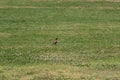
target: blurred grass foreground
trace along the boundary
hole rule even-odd
[[[0,0],[0,80],[119,80],[120,78],[120,0]],[[51,45],[56,37],[58,38],[58,45]]]

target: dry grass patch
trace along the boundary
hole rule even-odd
[[[120,2],[120,0],[106,0],[104,1],[115,2]]]
[[[47,76],[45,77],[53,77],[55,78],[63,76],[67,78],[79,78],[82,73],[83,72],[78,72],[80,71],[79,68],[70,66],[56,65],[42,65],[38,66],[30,66],[16,67],[4,67],[4,69],[1,65],[0,68],[1,72],[2,70],[1,75],[6,77],[6,78],[11,80],[15,78],[17,78],[21,80],[34,80],[32,79],[36,76],[43,77]]]
[[[94,7],[97,9],[111,9],[116,10],[120,10],[120,7],[109,7],[111,6],[106,7],[102,6],[104,7],[100,6],[102,7]]]
[[[0,32],[0,37],[7,37],[12,35],[10,33],[6,33]]]
[[[120,0],[84,0],[90,2],[99,1],[103,1],[114,2],[120,2]]]

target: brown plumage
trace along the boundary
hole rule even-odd
[[[55,45],[57,45],[58,41],[58,37],[57,39],[56,37],[53,43]]]

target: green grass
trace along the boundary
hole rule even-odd
[[[120,2],[112,2],[112,0],[99,0],[97,1],[85,0],[31,0],[0,0],[0,80],[119,80],[120,78]],[[53,39],[57,37],[59,38],[59,42],[57,46],[52,45]]]

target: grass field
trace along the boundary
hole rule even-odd
[[[0,80],[120,80],[120,0],[0,0]],[[60,39],[58,45],[52,45],[53,40],[57,37]]]

